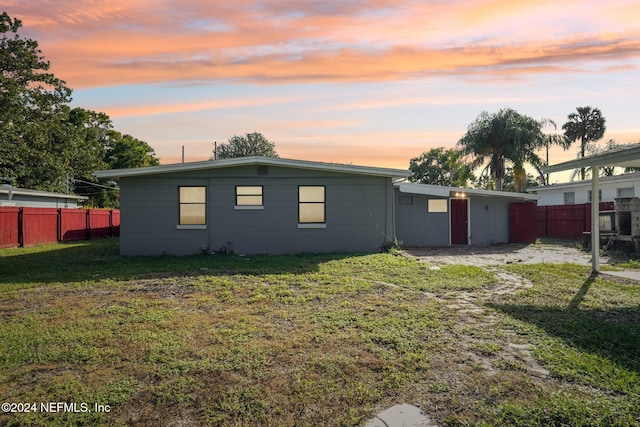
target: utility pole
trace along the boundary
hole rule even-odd
[[[185,147],[183,144],[182,149],[182,163],[185,163]]]
[[[217,160],[217,141],[214,141],[214,160]]]

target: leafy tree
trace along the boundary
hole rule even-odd
[[[276,158],[279,157],[275,149],[275,144],[267,140],[261,133],[254,132],[252,133],[247,133],[243,136],[234,136],[228,140],[228,143],[219,145],[215,150],[211,160],[218,159],[223,159],[254,156],[272,157]]]
[[[113,129],[112,122],[106,114],[69,106],[72,91],[64,82],[49,72],[50,63],[44,59],[36,41],[22,38],[18,33],[23,23],[3,12],[0,19],[0,181],[27,188],[63,192],[68,188],[67,174],[75,180],[77,192],[91,197],[90,205],[99,206],[115,206],[118,197],[104,187],[86,187],[91,184],[104,185],[91,175],[96,169],[138,167],[158,164],[152,149],[149,145],[128,135],[123,135]]]
[[[159,165],[159,160],[155,157],[155,153],[153,148],[145,142],[127,134],[123,135],[116,131],[112,131],[110,143],[107,147],[105,160],[110,169],[122,169],[155,166]]]
[[[534,152],[545,145],[545,137],[542,131],[545,120],[537,121],[532,118],[518,113],[514,109],[507,108],[493,114],[483,112],[470,124],[466,133],[458,142],[462,154],[473,156],[471,167],[475,168],[487,163],[485,170],[488,169],[495,183],[495,189],[500,191],[503,187],[503,180],[507,170],[507,163],[512,165],[517,188],[522,191],[526,186],[526,175],[524,167],[525,163],[532,164],[540,176],[544,179],[541,169],[544,161]]]
[[[411,159],[409,168],[412,174],[409,180],[413,182],[436,185],[466,187],[470,181],[474,181],[470,166],[465,164],[459,151],[452,149],[446,149],[442,147],[438,147],[430,150],[417,157]]]
[[[0,16],[0,128],[0,177],[16,185],[45,190],[62,190],[65,186],[64,175],[65,164],[70,161],[64,158],[64,148],[68,140],[63,123],[69,115],[69,109],[66,104],[70,101],[71,91],[64,82],[48,72],[50,64],[42,55],[35,40],[21,38],[17,33],[23,23],[4,12]]]
[[[99,180],[91,174],[97,169],[123,169],[158,165],[159,161],[155,156],[154,150],[145,142],[128,135],[124,135],[114,129],[111,121],[107,114],[76,108],[69,114],[69,123],[72,127],[69,132],[73,132],[81,152],[85,153],[86,158],[94,159],[90,166],[82,168],[77,164],[69,169],[74,171],[75,189],[78,194],[89,197],[89,205],[99,207],[116,207],[119,203],[118,192],[110,188],[117,188],[116,183],[108,180]]]
[[[584,157],[586,148],[588,143],[596,141],[602,138],[606,129],[606,120],[598,108],[593,108],[589,106],[577,107],[577,113],[569,113],[568,120],[562,127],[565,136],[572,142],[579,140],[581,144],[580,151],[580,157]],[[585,180],[585,168],[581,168],[581,179]]]

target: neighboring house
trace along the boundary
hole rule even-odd
[[[538,206],[579,204],[590,203],[592,200],[592,184],[591,180],[586,180],[531,188],[527,189],[528,192],[537,193],[538,197]],[[613,202],[617,198],[621,198],[636,197],[640,196],[640,173],[632,173],[628,174],[599,178],[600,196],[600,202]]]
[[[4,185],[0,187],[0,207],[29,207],[52,208],[77,208],[80,201],[87,200],[87,197],[41,191],[26,189]]]
[[[260,157],[240,158],[119,170],[99,171],[94,174],[100,178],[118,179],[120,183],[121,234],[120,249],[122,255],[190,254],[208,251],[232,251],[236,254],[321,252],[378,251],[387,243],[395,241],[394,219],[394,181],[407,178],[411,173],[404,170]]]
[[[509,210],[512,203],[535,202],[537,196],[529,194],[450,187],[410,183],[397,183],[395,192],[396,204],[396,226],[397,238],[403,244],[413,246],[438,246],[464,244],[484,245],[510,242],[509,230],[510,224]],[[535,230],[535,216],[533,226]]]

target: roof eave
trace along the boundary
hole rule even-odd
[[[440,186],[427,184],[411,183],[401,183],[396,185],[400,190],[401,192],[410,193],[413,191],[417,194],[429,195],[437,197],[450,197],[452,193],[463,193],[469,195],[484,197],[489,197],[489,196],[513,198],[527,200],[537,200],[539,196],[530,194],[502,191],[475,189],[464,188],[460,187]],[[420,189],[424,189],[424,192],[418,192]]]
[[[111,178],[115,179],[124,177],[143,176],[162,174],[222,168],[226,167],[256,165],[269,165],[305,169],[309,169],[358,174],[383,176],[395,178],[405,178],[409,176],[411,172],[397,169],[382,168],[348,165],[333,163],[326,163],[277,158],[259,157],[244,157],[239,158],[197,162],[127,169],[107,170],[94,172],[94,176],[101,178]]]

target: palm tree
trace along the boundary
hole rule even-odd
[[[483,112],[469,126],[466,133],[458,142],[462,154],[474,156],[470,166],[474,168],[487,163],[485,170],[489,170],[495,181],[496,190],[502,190],[503,179],[506,172],[506,164],[509,163],[513,165],[517,188],[522,191],[526,185],[526,174],[524,168],[525,162],[533,165],[544,180],[541,167],[545,162],[534,152],[544,146],[545,138],[542,129],[544,121],[537,121],[532,118],[518,113],[509,107],[494,114]]]
[[[601,111],[597,108],[593,108],[589,106],[577,107],[577,113],[569,113],[568,120],[562,127],[564,134],[570,141],[574,142],[580,140],[581,144],[580,153],[580,157],[584,157],[586,147],[589,142],[594,142],[602,138],[606,129],[605,124],[606,120],[602,115]],[[585,168],[581,168],[581,179],[585,180]]]

